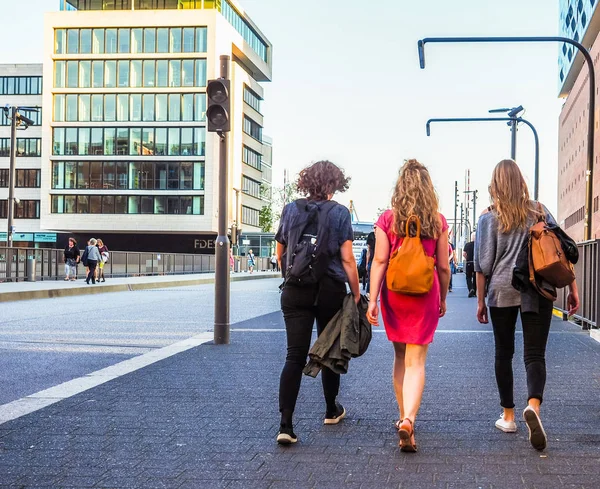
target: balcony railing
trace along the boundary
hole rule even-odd
[[[589,241],[578,244],[580,258],[575,268],[581,304],[579,311],[571,318],[586,330],[600,327],[599,321],[600,317],[600,240]],[[558,297],[554,307],[563,313],[564,320],[566,318],[568,289],[566,288],[558,291]]]

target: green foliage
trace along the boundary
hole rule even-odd
[[[273,221],[274,223],[273,215],[272,202],[269,202],[268,205],[263,206],[259,213],[259,225],[262,231],[267,233],[273,231]]]

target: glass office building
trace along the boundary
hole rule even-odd
[[[231,103],[229,223],[249,232],[259,231],[258,212],[268,201],[261,188],[270,186],[270,163],[263,171],[262,108],[263,89],[260,83],[271,80],[271,45],[240,7],[227,0],[62,0],[61,11],[46,14],[44,74],[44,123],[48,128],[43,146],[42,188],[47,189],[48,198],[41,198],[41,227],[75,234],[81,238],[108,235],[113,249],[126,249],[132,242],[137,249],[164,251],[193,251],[194,243],[214,237],[217,229],[218,146],[215,134],[206,132],[206,80],[219,77],[219,55],[230,55]],[[166,250],[164,235],[170,236],[173,245]]]
[[[600,18],[595,15],[599,0],[559,0],[559,35],[579,42],[586,46],[592,46],[600,29]],[[583,60],[575,47],[569,44],[564,43],[560,45],[559,58],[559,84],[561,96],[566,96],[573,86],[578,73],[583,65]]]

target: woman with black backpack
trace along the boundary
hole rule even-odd
[[[308,199],[300,199],[285,206],[276,236],[277,246],[276,254],[286,280],[282,287],[281,304],[287,335],[287,356],[280,380],[279,401],[281,420],[277,441],[281,444],[292,444],[298,440],[293,430],[293,416],[301,382],[302,373],[310,347],[313,325],[316,319],[318,335],[322,333],[328,323],[341,308],[347,294],[346,281],[357,303],[360,299],[358,272],[352,248],[353,232],[349,209],[331,200],[334,194],[348,190],[349,180],[340,168],[328,161],[319,161],[301,171],[296,187]],[[322,371],[322,382],[326,405],[324,424],[330,425],[337,424],[346,416],[346,411],[337,400],[340,383],[340,375],[325,367]]]

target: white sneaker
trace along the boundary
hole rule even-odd
[[[547,436],[543,427],[541,420],[535,410],[529,406],[523,411],[523,416],[529,431],[529,440],[532,446],[537,450],[541,451],[545,449],[547,444]]]
[[[517,426],[515,421],[505,421],[504,418],[504,413],[502,413],[499,418],[495,423],[495,427],[500,430],[506,433],[513,433],[517,431]]]

